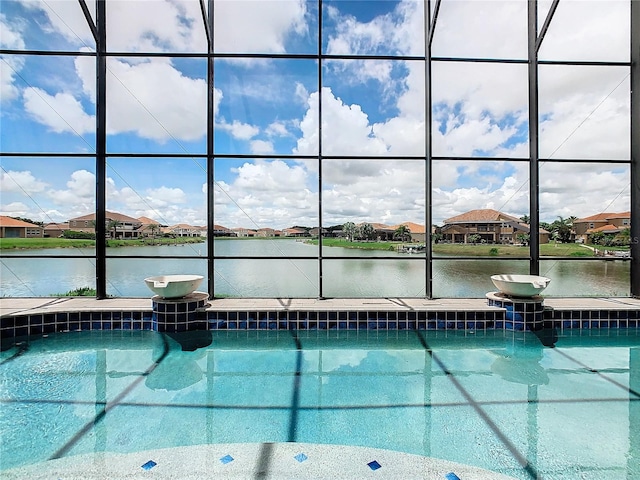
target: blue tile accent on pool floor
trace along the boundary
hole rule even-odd
[[[301,463],[308,459],[307,455],[306,455],[303,453],[299,453],[294,457],[297,461]]]
[[[375,459],[367,464],[371,469],[372,470],[377,470],[382,467],[381,466]]]
[[[149,470],[158,464],[152,460],[149,460],[149,461],[142,465],[141,468],[143,468],[145,470]]]
[[[233,461],[235,459],[230,455],[223,456],[225,457],[220,458],[220,462],[224,464],[227,464]]]

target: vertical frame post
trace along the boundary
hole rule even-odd
[[[323,192],[323,153],[322,130],[322,103],[322,48],[323,0],[318,1],[318,51],[317,55],[318,69],[318,165],[318,264],[318,299],[324,299],[323,278],[323,238],[322,234],[323,222],[323,206],[322,202]]]
[[[106,0],[96,0],[96,28],[97,32],[96,51],[96,152],[96,203],[95,218],[96,248],[96,299],[103,299],[107,297],[106,284],[106,179],[106,52]]]
[[[214,120],[215,94],[214,71],[214,0],[208,0],[208,7],[207,24],[204,26],[208,33],[207,78],[207,165],[206,169],[207,183],[207,265],[208,290],[209,298],[213,299],[215,296],[215,262],[214,258],[215,252],[214,245],[215,239],[214,235],[215,225],[215,192],[214,149]]]
[[[631,90],[630,99],[630,139],[631,143],[630,150],[630,195],[631,199],[630,214],[631,221],[630,232],[631,245],[630,292],[633,297],[640,298],[640,5],[638,1],[630,0],[630,36],[631,40],[630,53],[631,70],[630,75],[630,86]]]
[[[425,292],[426,298],[433,299],[433,268],[432,264],[433,260],[432,237],[431,231],[433,222],[432,203],[432,77],[431,46],[440,3],[440,0],[437,0],[436,11],[432,22],[431,15],[431,0],[425,0],[423,3],[424,12],[425,56],[425,135],[425,283]]]
[[[530,260],[529,271],[531,275],[539,275],[540,269],[539,246],[539,147],[538,82],[537,21],[537,0],[528,0],[528,72],[529,126],[529,168],[530,224],[530,252],[529,256]]]

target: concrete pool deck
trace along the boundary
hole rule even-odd
[[[501,310],[487,304],[487,299],[435,299],[431,300],[411,298],[349,299],[314,299],[264,298],[246,299],[227,298],[210,300],[206,310],[231,311],[342,311],[481,311],[491,312]],[[0,317],[40,313],[56,313],[60,312],[125,310],[130,311],[151,311],[151,298],[112,298],[97,300],[92,297],[46,297],[28,298],[0,298]],[[584,310],[640,310],[640,299],[625,297],[594,297],[548,298],[544,297],[545,307],[561,311]]]
[[[358,479],[397,480],[427,479],[452,480],[511,480],[515,478],[487,470],[440,459],[407,454],[388,450],[348,446],[299,443],[249,443],[245,444],[216,444],[145,451],[126,454],[102,453],[72,456],[0,472],[3,479],[66,479],[100,480],[123,479],[170,479],[183,480],[209,478],[239,479],[344,480]]]

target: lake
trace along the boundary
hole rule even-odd
[[[263,297],[317,297],[319,280],[318,261],[295,257],[317,256],[318,247],[291,239],[225,239],[215,241],[215,254],[220,256],[253,257],[278,257],[282,258],[216,259],[214,283],[216,296]],[[324,297],[421,297],[425,295],[425,262],[417,255],[398,254],[394,252],[325,247],[323,251],[322,280]],[[84,286],[95,287],[95,249],[65,249],[4,251],[0,269],[0,295],[6,297],[50,296]],[[108,295],[127,297],[152,297],[143,281],[148,276],[183,273],[207,275],[207,243],[197,244],[108,248],[107,253]],[[540,272],[552,280],[544,296],[629,296],[630,262],[617,261],[559,260],[541,260]],[[489,277],[494,274],[528,274],[528,261],[489,258],[485,260],[438,260],[433,261],[433,288],[435,297],[482,298],[487,292],[496,290]],[[117,258],[131,255],[175,257],[197,256],[202,258]],[[83,256],[87,258],[46,258],[53,255]],[[20,258],[34,253],[45,258]],[[198,290],[207,291],[206,279]],[[333,257],[367,257],[362,259]]]

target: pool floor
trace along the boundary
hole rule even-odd
[[[460,468],[483,469],[511,478],[570,478],[597,479],[640,478],[640,332],[636,329],[594,329],[562,336],[553,330],[537,332],[465,332],[412,331],[330,332],[209,331],[168,334],[144,331],[70,332],[29,340],[3,352],[0,358],[0,467],[7,475],[14,468],[37,468],[41,473],[69,461],[77,468],[93,469],[97,458],[117,465],[125,456],[143,476],[147,461],[156,463],[147,470],[168,472],[166,457],[147,454],[171,449],[218,448],[206,456],[217,474],[223,469],[241,468],[237,478],[315,478],[311,473],[336,469],[348,478],[364,478],[357,469],[382,478],[403,471],[403,461],[383,459],[378,450],[445,464],[430,472],[424,462],[414,478],[447,478],[446,468]],[[289,462],[294,449],[308,458],[291,463],[290,476],[255,476],[259,470],[257,450],[276,445]],[[239,444],[254,450],[249,466],[234,463],[242,449],[227,453],[235,459],[224,463],[220,447]],[[187,478],[200,463],[180,462],[184,471],[173,478]],[[356,454],[340,455],[347,447],[369,451],[355,462]],[[295,476],[296,469],[310,468],[308,477]],[[375,460],[382,465],[376,469],[367,464]]]

